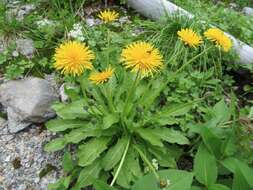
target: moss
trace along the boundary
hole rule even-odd
[[[42,178],[48,174],[49,173],[53,171],[57,170],[57,167],[51,164],[46,164],[46,166],[40,171],[39,176],[41,178]]]
[[[13,167],[15,170],[20,168],[22,165],[21,166],[21,161],[20,157],[16,157],[12,162]]]

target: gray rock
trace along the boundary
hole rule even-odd
[[[245,15],[249,16],[253,16],[253,8],[249,7],[244,7],[242,11]]]
[[[16,40],[17,52],[18,52],[23,55],[27,57],[28,58],[32,58],[34,54],[35,50],[35,49],[34,45],[33,40],[29,39],[18,39]]]
[[[26,4],[28,5],[24,5],[20,7],[17,13],[16,19],[20,21],[24,19],[24,16],[28,14],[35,9],[35,6],[32,4]]]
[[[20,131],[24,129],[32,124],[32,122],[27,122],[23,121],[22,114],[21,116],[18,112],[17,114],[14,109],[10,107],[7,108],[8,120],[8,124],[9,132],[11,133],[15,133]]]
[[[229,4],[230,8],[234,9],[238,8],[238,5],[235,3],[231,3]]]
[[[0,117],[0,131],[3,126],[4,128],[4,126],[6,122],[6,120],[4,118]]]
[[[103,22],[99,19],[96,19],[92,17],[88,17],[90,18],[86,18],[85,23],[86,21],[86,24],[90,27],[98,25],[102,23]]]
[[[55,116],[54,111],[50,107],[52,103],[58,99],[57,93],[50,83],[46,80],[38,78],[26,78],[28,79],[8,81],[0,86],[0,102],[3,106],[7,107],[7,113],[9,121],[8,122],[8,127],[10,132],[17,132],[27,127],[32,123],[39,123],[44,122],[49,119]]]
[[[123,16],[125,17],[120,17],[119,20],[118,20],[120,24],[130,23],[129,16]]]

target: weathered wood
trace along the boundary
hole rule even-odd
[[[185,10],[170,2],[166,0],[128,0],[128,5],[136,10],[140,13],[145,16],[156,20],[163,16],[167,14],[169,15],[178,14],[186,16],[190,18],[194,18],[194,15],[193,15]],[[227,33],[226,33],[231,39],[233,42],[233,47],[235,51],[238,55],[239,56],[239,60],[238,62],[242,64],[249,64],[253,63],[253,48],[243,42],[242,42],[231,35]]]

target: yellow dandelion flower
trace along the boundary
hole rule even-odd
[[[110,67],[107,68],[107,69],[101,72],[97,72],[90,75],[89,80],[93,83],[99,85],[97,84],[101,84],[109,80],[112,76],[114,72],[114,71],[115,70]]]
[[[184,44],[189,45],[191,47],[196,47],[200,46],[203,42],[202,37],[200,36],[195,32],[191,29],[186,28],[188,29],[183,29],[177,32],[178,35],[180,40],[184,42]]]
[[[106,23],[111,22],[115,20],[119,17],[119,14],[115,11],[107,10],[103,10],[105,11],[100,11],[100,14],[99,12],[98,17]]]
[[[62,44],[57,48],[55,53],[54,58],[55,61],[54,66],[57,70],[62,70],[60,71],[64,74],[70,74],[75,76],[79,76],[83,73],[85,69],[92,69],[92,65],[91,60],[93,60],[95,57],[94,53],[85,45],[79,42],[75,41],[69,41]]]
[[[222,47],[225,52],[227,52],[231,49],[232,45],[232,43],[231,39],[227,36],[226,36],[224,32],[217,28],[210,28],[212,29],[208,29],[204,34],[206,38],[213,42],[215,42],[215,43],[218,47]]]
[[[138,41],[140,42],[135,42],[129,45],[124,49],[123,50],[121,56],[121,61],[122,61],[125,68],[130,68],[132,71],[140,73],[141,77],[151,76],[161,68],[163,63],[163,59],[162,56],[157,48],[156,48],[151,44],[146,42]]]

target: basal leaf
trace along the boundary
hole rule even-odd
[[[235,177],[236,175],[237,177],[238,182],[242,181],[241,177],[244,177],[244,180],[248,183],[250,187],[253,187],[253,169],[248,166],[248,165],[241,161],[235,158],[231,157],[229,158],[228,158],[223,161],[222,162],[223,166],[225,167],[233,173],[234,173]]]
[[[98,180],[94,180],[93,185],[95,189],[96,190],[116,190],[116,188],[115,188],[111,186],[110,186],[102,181]]]
[[[114,124],[118,122],[119,120],[119,119],[118,115],[114,114],[110,114],[106,115],[103,119],[103,124],[102,128],[104,129],[108,129],[110,127]]]
[[[110,138],[104,137],[99,137],[101,138],[96,138],[92,139],[83,145],[79,146],[79,150],[77,154],[78,160],[78,164],[81,166],[87,166],[93,163],[94,160],[107,148],[107,144],[110,140]]]
[[[189,102],[191,103],[178,104],[172,105],[174,104],[170,105],[169,105],[165,108],[161,110],[158,114],[160,116],[164,116],[168,117],[175,116],[185,115],[188,111],[189,112],[195,102]]]
[[[209,185],[208,190],[230,190],[230,188],[224,185],[220,184],[214,184],[210,186]]]
[[[83,168],[81,171],[76,184],[74,188],[78,188],[77,189],[91,185],[93,183],[94,179],[98,178],[100,172],[102,168],[101,165],[100,160],[95,160],[94,163],[88,166]]]
[[[121,158],[126,146],[128,138],[126,137],[121,137],[123,138],[119,139],[117,143],[112,147],[109,150],[106,154],[104,158],[102,159],[102,163],[103,167],[106,171],[111,169],[116,165],[117,165]]]
[[[137,178],[138,178],[143,175],[142,174],[141,169],[139,163],[139,156],[135,151],[134,149],[130,147],[128,152],[126,156],[125,162],[124,162],[121,170],[116,181],[119,185],[128,189],[131,187],[131,183],[135,182]],[[116,169],[119,167],[115,167],[113,175],[115,175]]]
[[[180,170],[177,170],[172,169],[168,170],[164,170],[158,171],[158,174],[162,180],[163,180],[168,184],[167,187],[163,188],[165,190],[190,190],[193,178],[193,174],[192,173]],[[149,174],[141,178],[136,182],[132,188],[132,190],[161,190],[160,186],[159,188],[159,183],[153,174]]]
[[[64,148],[66,144],[66,142],[65,138],[57,138],[50,141],[50,142],[45,145],[44,150],[48,152],[54,152],[60,150]]]
[[[55,120],[50,120],[50,121],[46,123],[46,126],[48,130],[55,132],[66,131],[64,130],[71,129],[85,127],[87,124],[87,122],[79,120],[71,120],[57,119],[53,119]]]
[[[194,160],[194,173],[197,180],[201,183],[207,186],[209,186],[215,183],[217,178],[218,173],[217,169],[216,160],[214,156],[208,151],[204,144],[202,144],[200,145]]]
[[[71,172],[74,168],[74,164],[72,160],[72,158],[70,152],[66,151],[64,154],[62,164],[64,172],[68,172],[67,173]]]
[[[101,130],[97,129],[83,130],[85,129],[80,128],[79,129],[75,129],[70,132],[64,136],[66,140],[68,143],[72,143],[76,144],[83,140],[85,140],[87,137],[100,136],[101,132]]]
[[[155,129],[147,128],[140,128],[135,131],[141,136],[141,137],[149,142],[153,145],[163,147],[163,143],[161,141],[160,137],[158,136],[157,135],[154,130]]]
[[[57,115],[63,119],[74,119],[79,118],[83,119],[88,118],[90,114],[84,108],[86,104],[84,101],[85,100],[78,100],[71,103],[65,105],[61,107],[62,108],[56,110],[57,114]]]
[[[181,145],[188,144],[189,144],[189,140],[183,135],[183,133],[177,130],[175,130],[171,128],[154,128],[154,134],[155,134],[161,139],[167,142],[172,143],[176,143]]]

